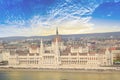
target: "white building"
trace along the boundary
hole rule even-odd
[[[3,60],[8,61],[8,66],[11,67],[15,67],[32,68],[52,68],[56,69],[61,68],[72,68],[77,69],[82,68],[80,69],[87,68],[97,68],[103,66],[108,66],[113,65],[113,61],[112,54],[108,51],[110,50],[106,49],[105,53],[100,54],[92,52],[89,52],[89,48],[87,47],[84,48],[79,46],[78,47],[74,46],[66,46],[63,44],[61,36],[58,35],[58,31],[57,29],[55,38],[54,38],[52,43],[51,46],[44,47],[43,41],[41,38],[40,47],[36,48],[35,46],[33,51],[31,47],[29,50],[29,52],[25,51],[21,52],[2,52],[2,55],[0,54],[0,58]],[[1,57],[2,56],[2,59]]]

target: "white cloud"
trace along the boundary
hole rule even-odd
[[[73,34],[86,33],[84,32],[92,29],[93,29],[93,25],[94,24],[87,22],[91,19],[90,14],[93,14],[92,13],[96,7],[96,3],[95,5],[88,4],[88,5],[77,4],[79,5],[73,4],[68,6],[68,3],[63,3],[65,4],[56,4],[56,6],[49,11],[47,16],[43,17],[38,15],[32,16],[34,17],[27,21],[20,19],[22,20],[12,21],[12,22],[8,20],[9,21],[5,21],[10,25],[8,25],[4,27],[0,27],[0,32],[2,32],[2,34],[0,36],[33,36],[50,35],[55,34],[55,31],[56,27],[59,27],[61,35],[62,34]],[[66,0],[68,1],[70,0]]]

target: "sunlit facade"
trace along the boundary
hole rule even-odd
[[[113,65],[113,57],[112,53],[110,53],[109,49],[106,49],[104,52],[100,53],[90,52],[90,48],[88,46],[84,47],[80,46],[66,46],[63,44],[61,36],[58,34],[58,30],[56,30],[56,35],[53,40],[50,46],[45,46],[42,39],[41,39],[39,47],[30,47],[28,52],[20,52],[20,54],[16,52],[11,52],[8,50],[2,51],[2,53],[0,55],[2,60],[3,57],[4,61],[8,61],[8,67],[25,68],[46,68],[61,69],[65,69],[63,68],[70,69],[76,69],[93,68],[97,69],[97,68],[105,66],[109,66]]]

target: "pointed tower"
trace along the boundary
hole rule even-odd
[[[57,37],[59,33],[58,32],[58,26],[56,29],[56,35]]]
[[[62,42],[62,40],[61,36],[60,36],[58,31],[58,27],[56,27],[56,34],[53,40],[54,44],[56,41],[56,37],[58,41],[58,43]]]
[[[106,60],[107,64],[108,65],[113,65],[113,56],[109,49],[110,48],[106,48],[106,49],[105,53],[106,57],[107,62]]]
[[[44,51],[43,48],[43,42],[41,38],[40,45],[40,53],[41,57]]]

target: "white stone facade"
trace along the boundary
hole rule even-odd
[[[8,61],[8,66],[11,67],[16,67],[20,68],[18,67],[27,68],[55,68],[53,69],[62,68],[87,68],[92,67],[90,68],[94,67],[95,68],[103,66],[108,66],[113,64],[112,58],[112,54],[110,53],[108,49],[106,49],[105,54],[99,54],[95,53],[95,54],[84,53],[79,52],[79,49],[79,48],[75,50],[78,50],[78,51],[73,50],[76,52],[71,51],[68,55],[60,55],[60,50],[57,40],[56,40],[54,47],[54,49],[52,46],[48,48],[46,48],[46,49],[50,51],[49,52],[45,52],[45,46],[44,48],[43,43],[43,41],[41,40],[40,48],[39,50],[39,54],[32,54],[32,55],[29,53],[25,55],[18,55],[17,53],[13,55],[9,55],[11,54],[8,52],[2,52],[4,53],[3,57],[5,58],[3,59]],[[77,55],[72,55],[74,53]]]
[[[29,52],[23,55],[17,53],[13,53],[8,51],[5,51],[0,54],[0,60],[7,61],[8,61],[8,66],[11,67],[15,67],[20,68],[18,67],[27,68],[52,68],[56,69],[63,68],[71,68],[75,69],[75,68],[79,69],[86,68],[98,68],[104,66],[108,66],[113,65],[113,56],[111,52],[107,49],[106,49],[105,53],[100,54],[96,53],[92,53],[92,55],[89,51],[89,47],[84,47],[84,48],[79,46],[74,48],[74,46],[72,47],[67,51],[67,46],[66,46],[59,40],[57,40],[62,38],[58,37],[57,38],[55,38],[54,42],[52,42],[51,46],[45,47],[43,43],[43,42],[42,38],[40,42],[40,47],[34,47],[34,51],[32,48],[29,48]],[[60,55],[63,53],[65,53],[64,55]],[[58,36],[58,32],[57,31],[57,36]]]

